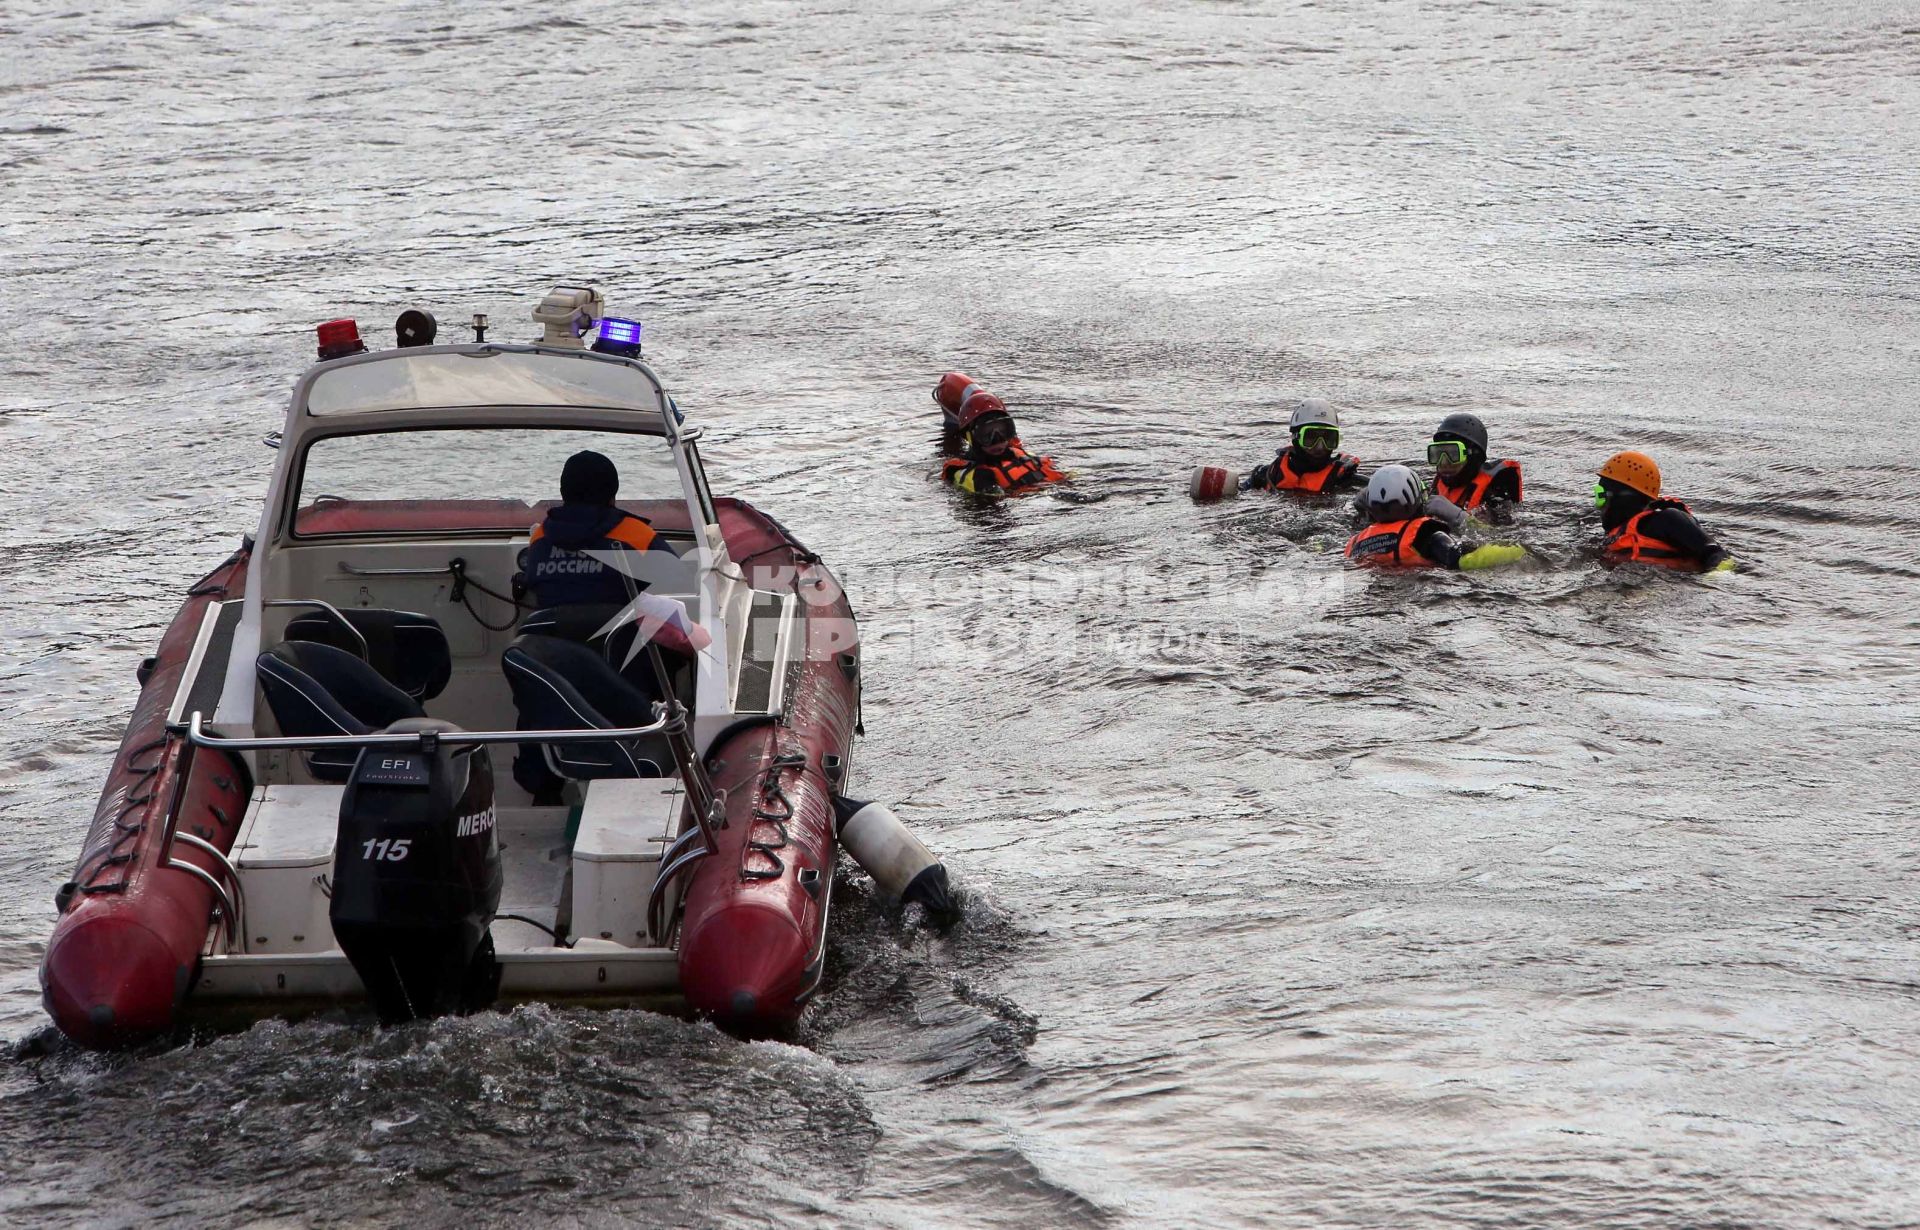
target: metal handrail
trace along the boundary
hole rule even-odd
[[[206,880],[220,897],[227,910],[227,929],[230,947],[236,942],[243,953],[248,952],[245,888],[237,869],[227,854],[211,843],[193,834],[182,832],[175,826],[170,831],[169,839],[171,843],[183,842],[211,857],[232,891],[224,892],[214,876],[198,866],[173,857],[170,847],[167,853],[166,866],[192,873]]]
[[[197,709],[190,717],[186,734],[193,745],[232,751],[271,750],[313,750],[383,748],[406,748],[429,751],[443,745],[460,746],[503,744],[558,744],[624,741],[668,730],[668,719],[663,715],[650,724],[636,727],[562,730],[502,731],[430,730],[400,733],[382,732],[364,735],[318,736],[227,737],[206,732],[203,714]],[[662,708],[656,701],[656,714]]]
[[[371,568],[360,567],[340,560],[337,565],[338,571],[344,574],[357,577],[424,577],[450,574],[453,570],[450,564],[435,566],[418,566]]]
[[[157,860],[157,866],[186,873],[204,882],[213,893],[218,904],[217,915],[227,936],[229,949],[237,943],[244,953],[247,946],[244,913],[244,893],[236,870],[226,855],[210,843],[192,834],[179,831],[180,814],[193,766],[194,749],[190,742],[176,767],[176,784],[163,821]],[[210,855],[225,880],[204,868],[175,856],[174,845],[181,841]],[[170,728],[170,736],[178,732]]]
[[[713,787],[687,729],[686,711],[674,694],[657,642],[645,646],[660,693],[669,698],[664,704],[669,748],[674,755],[688,799],[688,812],[694,824],[663,853],[662,864],[649,893],[646,911],[649,937],[661,943],[672,921],[665,906],[669,888],[686,867],[720,850],[716,829],[726,827],[725,793]],[[673,852],[697,832],[699,844],[675,856]]]
[[[163,865],[169,868],[191,874],[205,883],[214,893],[220,904],[221,922],[228,935],[228,945],[230,949],[237,943],[244,952],[246,945],[243,926],[239,921],[239,907],[220,880],[200,866],[169,857]]]

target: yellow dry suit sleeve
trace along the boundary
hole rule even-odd
[[[1489,544],[1465,553],[1460,557],[1459,566],[1461,570],[1482,570],[1516,562],[1524,558],[1527,554],[1524,547],[1514,544]]]

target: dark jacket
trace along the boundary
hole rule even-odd
[[[1608,535],[1602,548],[1607,559],[1636,559],[1641,562],[1708,571],[1728,557],[1726,551],[1715,543],[1682,502],[1665,498],[1650,500],[1635,491],[1611,496],[1602,514],[1602,524]],[[1635,542],[1641,543],[1639,550],[1632,549]]]
[[[653,550],[672,552],[672,548],[640,518],[608,505],[563,504],[550,510],[542,524],[534,528],[522,572],[540,608],[593,603],[624,604],[647,587],[646,581],[631,577],[591,557],[586,551]]]

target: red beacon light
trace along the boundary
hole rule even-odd
[[[319,360],[325,361],[355,354],[366,353],[367,348],[358,333],[357,324],[353,319],[343,318],[322,323],[317,328]]]

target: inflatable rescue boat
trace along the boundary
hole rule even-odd
[[[534,345],[491,343],[477,315],[472,343],[436,344],[433,318],[415,310],[399,318],[397,348],[369,353],[350,320],[321,326],[321,360],[298,379],[282,430],[267,438],[280,451],[257,530],[232,557],[195,583],[142,673],[142,691],[59,909],[41,971],[45,1006],[61,1031],[85,1046],[127,1045],[168,1031],[196,1006],[369,1000],[386,1021],[477,1009],[503,998],[626,1000],[680,994],[694,1010],[748,1032],[780,1031],[820,988],[838,835],[890,893],[943,903],[945,873],[884,809],[844,799],[860,711],[861,651],[852,611],[829,569],[768,514],[709,491],[698,438],[639,351],[639,323],[606,318],[598,291],[560,288],[534,312],[546,335]],[[633,601],[617,611],[532,610],[519,580],[522,558],[571,453],[598,450],[619,466],[620,502],[674,549],[627,553]]]

